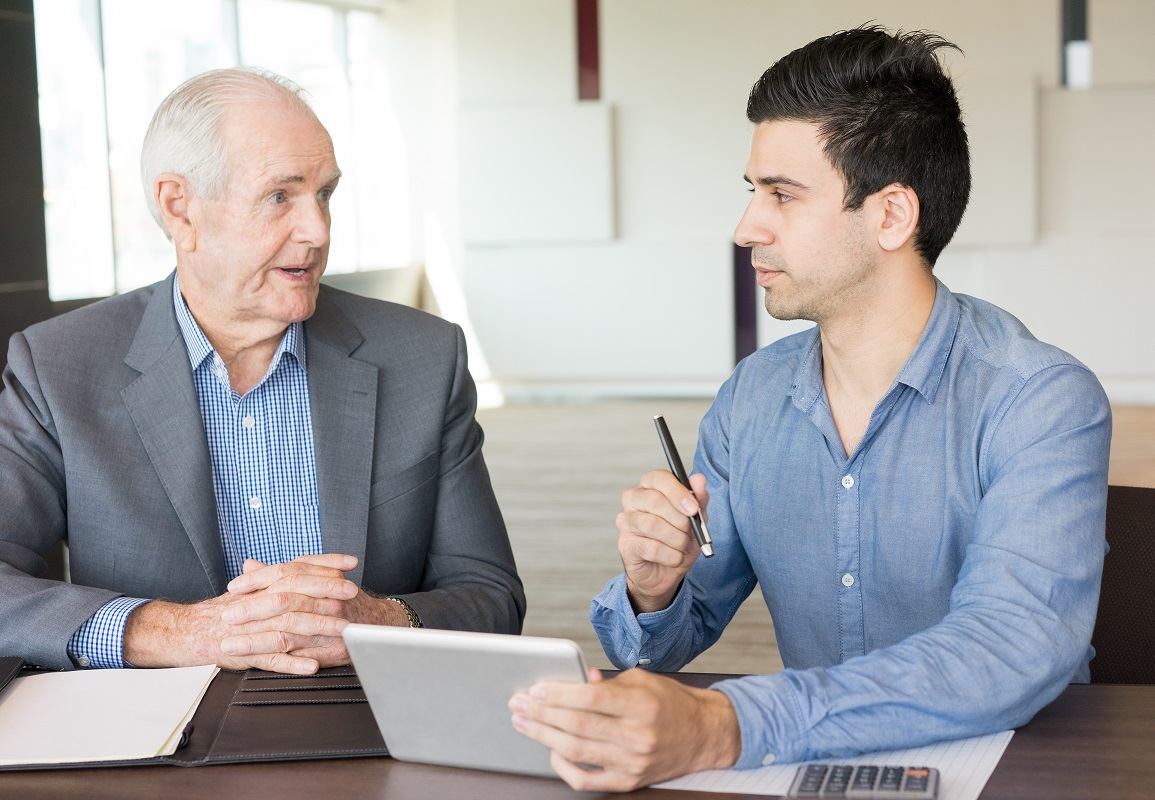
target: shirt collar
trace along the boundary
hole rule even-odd
[[[936,294],[930,317],[918,343],[897,376],[896,382],[905,384],[920,392],[928,402],[933,403],[945,373],[947,362],[955,340],[961,318],[961,314],[957,300],[947,287],[936,278]]]
[[[191,366],[195,370],[211,355],[216,352],[192,315],[179,290],[179,281],[174,275],[173,288],[173,300],[177,319],[189,356]],[[269,373],[278,365],[283,354],[290,353],[302,368],[306,369],[306,353],[303,326],[301,322],[293,322],[288,328],[272,360]]]
[[[928,402],[933,402],[945,372],[946,364],[954,342],[960,319],[959,306],[954,296],[944,284],[936,278],[936,294],[929,319],[918,342],[896,377],[896,384],[908,385],[923,395]],[[812,331],[812,340],[795,373],[791,394],[797,407],[808,409],[823,393],[821,340],[817,326]]]

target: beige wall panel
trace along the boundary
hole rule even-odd
[[[1151,359],[1149,342],[1155,339],[1155,319],[1150,312],[1151,297],[1155,295],[1155,235],[1121,237],[1049,237],[1029,248],[1000,248],[966,254],[956,252],[935,271],[953,290],[973,294],[998,305],[1018,317],[1038,338],[1067,350],[1093,369],[1116,402],[1155,402],[1155,359]]]
[[[753,126],[745,119],[744,106],[694,103],[657,105],[636,103],[615,112],[620,235],[626,238],[669,240],[712,237],[723,243],[728,242],[748,200],[747,185],[743,180]]]
[[[1088,31],[1093,49],[1093,82],[1095,86],[1109,86],[1119,84],[1155,84],[1155,3],[1150,0],[1092,0],[1088,5]]]
[[[605,0],[599,4],[601,25],[601,66],[603,99],[623,105],[635,103],[694,103],[709,101],[742,114],[750,87],[764,70],[779,57],[825,31],[806,20],[813,16],[812,3],[796,4],[784,15],[787,5],[779,0],[725,0],[721,3],[690,0]]]
[[[1040,196],[1042,231],[1047,234],[1089,236],[1108,234],[1155,233],[1155,196],[1150,189],[1155,182],[1155,149],[1152,144],[1155,121],[1155,87],[1116,87],[1082,91],[1052,90],[1041,93],[1041,189]]]
[[[460,113],[460,238],[465,245],[487,245],[512,243],[605,241],[614,234],[613,167],[611,140],[611,108],[597,103],[572,103],[568,105],[463,109]]]
[[[456,0],[456,37],[457,41],[459,98],[462,105],[509,103],[553,103],[577,100],[576,21],[573,0]]]
[[[688,388],[711,394],[731,370],[732,345],[728,249],[725,242],[681,242],[611,243],[569,247],[471,248],[464,253],[465,287],[478,337],[485,343],[493,375],[504,385],[531,387],[592,384],[636,387],[641,393]]]
[[[971,76],[960,82],[958,90],[970,141],[972,170],[972,196],[961,226],[952,243],[956,247],[968,247],[1011,244],[1028,244],[1034,240],[1037,224],[1037,172],[1036,93],[1033,76],[1021,73],[1006,75],[1000,79]]]

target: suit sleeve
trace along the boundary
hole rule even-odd
[[[115,592],[45,579],[47,553],[67,536],[64,458],[50,405],[41,386],[32,354],[23,333],[11,338],[0,397],[0,614],[0,653],[19,656],[30,662],[55,669],[73,668],[66,648],[71,635],[105,603],[118,596]]]
[[[425,626],[444,629],[475,630],[513,634],[520,633],[525,612],[525,599],[506,529],[482,454],[483,433],[475,418],[477,389],[468,370],[465,341],[461,329],[455,325],[456,339],[455,370],[442,428],[439,472],[432,532],[421,591],[400,596],[414,607]]]

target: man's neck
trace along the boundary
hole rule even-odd
[[[275,329],[269,325],[263,330],[255,330],[239,321],[235,324],[220,324],[207,315],[201,315],[190,305],[190,311],[210,344],[224,363],[228,371],[230,385],[237,394],[242,396],[258,384],[267,372],[274,356],[288,328]]]
[[[268,371],[270,365],[284,334],[283,330],[276,338],[258,342],[238,349],[226,350],[216,344],[210,335],[210,341],[226,366],[231,387],[241,397],[258,384]]]
[[[936,284],[932,274],[926,272],[916,277],[882,284],[871,302],[861,304],[850,313],[838,319],[827,320],[820,324],[823,364],[823,380],[832,413],[847,455],[852,453],[865,433],[872,412],[891,385],[918,342],[928,322],[935,298]]]

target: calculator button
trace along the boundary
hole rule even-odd
[[[799,797],[816,797],[820,796],[821,787],[828,771],[827,767],[823,765],[810,765],[802,772],[796,780],[792,795]]]
[[[902,767],[883,767],[877,789],[891,791],[898,790],[901,786],[904,770]]]
[[[859,766],[852,785],[852,788],[856,790],[870,790],[874,788],[877,779],[879,768],[875,766]]]
[[[925,792],[927,788],[929,779],[929,770],[926,768],[909,768],[906,772],[906,779],[903,785],[903,790],[912,793],[919,792]]]
[[[853,766],[835,766],[831,768],[829,777],[826,782],[823,793],[823,797],[840,797],[845,795],[850,782],[853,771]]]

